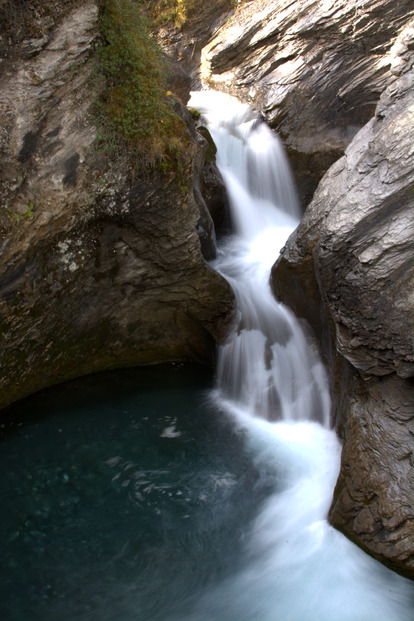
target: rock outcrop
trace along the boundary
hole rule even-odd
[[[297,230],[289,240],[280,258],[272,270],[272,283],[278,298],[284,300],[302,317],[306,318],[320,337],[332,372],[335,422],[343,441],[342,464],[330,513],[332,523],[378,559],[414,579],[414,465],[412,452],[414,429],[414,62],[414,24],[402,33],[396,45],[404,52],[404,62],[399,64],[399,76],[384,92],[377,107],[375,116],[355,137],[340,160],[333,165],[323,179]]]
[[[200,189],[204,181],[200,178],[207,142],[195,129],[190,115],[177,99],[174,110],[185,122],[186,151],[178,170],[141,171],[127,150],[116,156],[96,149],[96,128],[91,114],[100,86],[92,60],[98,37],[98,2],[91,1],[56,3],[56,13],[37,2],[19,7],[23,14],[11,24],[30,25],[16,36],[2,62],[0,84],[1,152],[0,324],[1,344],[0,360],[1,368],[0,407],[41,388],[69,378],[109,368],[182,359],[210,362],[215,343],[224,338],[234,304],[232,291],[226,281],[209,267],[202,254],[199,233],[207,255],[215,252],[211,221]],[[12,3],[3,4],[2,10],[12,11]],[[2,42],[6,45],[7,33],[2,30]]]
[[[211,21],[210,40],[206,42],[206,34],[202,30],[201,80],[207,86],[228,92],[251,103],[261,109],[269,124],[278,131],[287,149],[295,174],[303,206],[308,204],[320,179],[332,163],[340,157],[354,136],[373,115],[381,93],[400,64],[405,62],[402,51],[393,48],[396,36],[414,16],[413,0],[357,0],[332,0],[325,2],[310,0],[252,0],[238,5],[232,16],[221,25],[217,19]],[[196,40],[197,27],[189,20],[180,45],[187,46],[182,54],[184,60],[189,64],[191,41]]]

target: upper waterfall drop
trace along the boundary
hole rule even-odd
[[[252,414],[270,420],[316,420],[328,426],[330,413],[330,400],[324,370],[316,352],[309,346],[308,339],[293,313],[274,299],[269,286],[269,271],[287,238],[299,223],[300,210],[288,162],[279,138],[272,132],[251,107],[225,94],[209,91],[200,91],[192,94],[190,104],[202,113],[217,147],[217,164],[226,184],[235,234],[219,247],[214,267],[224,275],[233,287],[240,312],[240,321],[238,327],[219,351],[217,367],[218,383],[221,394]]]
[[[249,241],[269,227],[280,227],[293,228],[297,226],[301,215],[300,208],[288,161],[282,143],[251,107],[228,95],[213,91],[197,91],[192,93],[190,105],[200,111],[205,119],[217,147],[217,164],[222,174],[228,190],[235,230],[239,237]]]

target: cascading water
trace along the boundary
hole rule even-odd
[[[296,199],[284,157],[270,130],[245,105],[211,102],[212,93],[195,94],[191,105],[205,109],[218,149],[218,161],[230,192],[236,233],[221,245],[215,265],[232,283],[240,305],[239,327],[219,353],[217,387],[209,370],[192,365],[175,364],[112,372],[57,386],[17,404],[3,417],[0,426],[0,529],[0,619],[10,621],[264,621],[414,621],[414,585],[374,561],[328,524],[326,518],[339,468],[340,447],[334,432],[329,429],[329,400],[324,372],[310,339],[290,311],[275,301],[268,286],[269,269],[285,240],[298,221]]]
[[[406,621],[414,619],[413,584],[393,573],[368,556],[328,524],[326,518],[339,469],[340,447],[335,433],[329,429],[330,402],[323,368],[307,336],[292,313],[273,298],[268,283],[269,271],[283,244],[299,221],[299,212],[288,165],[278,139],[250,108],[223,94],[202,91],[193,93],[190,105],[202,112],[217,146],[217,163],[227,186],[235,232],[219,249],[215,266],[233,285],[240,311],[240,321],[237,329],[219,353],[216,401],[234,417],[235,424],[243,429],[254,460],[273,491],[257,518],[250,534],[244,569],[202,597],[189,619],[200,621],[224,620],[229,621]]]
[[[236,235],[220,248],[215,267],[224,274],[233,286],[241,314],[240,326],[237,331],[220,351],[218,363],[218,380],[223,392],[254,413],[267,419],[302,420],[318,420],[327,426],[329,418],[329,402],[322,365],[312,351],[294,315],[285,307],[277,303],[271,293],[268,283],[269,270],[282,245],[299,221],[299,208],[287,160],[280,142],[267,126],[255,117],[248,106],[237,104],[235,115],[224,120],[214,118],[214,109],[207,116],[218,150],[217,162],[227,185]],[[197,98],[205,97],[206,93],[193,94],[193,105],[197,105]],[[208,92],[207,97],[217,97],[218,93]]]

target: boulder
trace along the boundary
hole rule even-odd
[[[322,180],[298,228],[288,241],[272,271],[272,285],[277,297],[290,305],[298,315],[307,319],[320,338],[331,373],[334,398],[334,422],[343,441],[341,469],[330,512],[331,522],[371,554],[398,571],[414,579],[414,477],[412,443],[414,428],[414,83],[414,27],[409,27],[401,35],[399,43],[406,47],[405,62],[400,64],[395,81],[384,91],[373,118],[354,138],[342,158],[331,167]]]

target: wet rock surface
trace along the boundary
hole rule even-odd
[[[383,93],[374,118],[357,134],[342,158],[335,163],[324,177],[298,229],[290,239],[272,271],[272,283],[277,296],[291,305],[301,317],[306,317],[320,337],[332,371],[336,425],[344,441],[341,470],[330,514],[331,522],[372,554],[398,571],[414,578],[414,475],[412,453],[414,426],[414,157],[414,89],[413,56],[411,52],[399,76]],[[414,29],[408,28],[403,35],[407,48],[411,48],[414,40]]]
[[[209,267],[202,254],[201,236],[206,254],[215,252],[211,218],[199,188],[207,141],[197,133],[190,115],[177,100],[175,110],[186,124],[186,154],[180,170],[148,171],[138,169],[129,152],[114,154],[97,149],[92,111],[100,86],[94,71],[93,50],[98,38],[98,3],[65,3],[65,11],[50,22],[40,12],[38,26],[45,41],[27,56],[19,56],[26,43],[24,36],[15,45],[19,48],[4,62],[0,86],[1,145],[0,282],[1,378],[0,407],[47,385],[103,369],[185,359],[211,363],[215,344],[225,336],[234,303],[232,291],[226,281]]]

